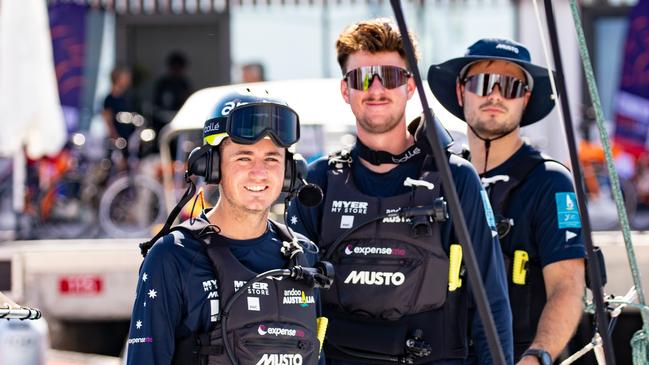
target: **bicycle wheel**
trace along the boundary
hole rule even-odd
[[[166,215],[162,185],[156,180],[144,175],[136,175],[134,176],[122,176],[111,182],[102,195],[99,205],[99,222],[105,233],[114,238],[148,237],[152,235],[153,226],[164,221]]]

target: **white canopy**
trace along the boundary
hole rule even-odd
[[[65,142],[67,135],[59,98],[53,62],[52,46],[46,4],[43,0],[27,0],[13,1],[0,1],[0,156],[11,156],[22,151],[26,145],[28,157],[36,158],[57,153]]]

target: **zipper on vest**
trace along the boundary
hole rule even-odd
[[[410,267],[420,262],[422,260],[418,260],[409,258],[388,258],[380,259],[372,258],[350,257],[342,257],[338,260],[340,264],[366,264],[388,266]]]
[[[312,344],[308,341],[302,340],[294,340],[274,339],[271,338],[267,339],[245,339],[241,340],[242,344],[249,347],[267,347],[288,349],[309,350]]]

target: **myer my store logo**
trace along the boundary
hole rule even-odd
[[[352,201],[344,201],[334,200],[332,203],[332,208],[331,213],[357,214],[367,214],[368,202]]]

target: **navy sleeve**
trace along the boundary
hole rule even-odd
[[[320,236],[320,229],[323,203],[315,207],[311,208],[303,206],[296,198],[290,202],[287,216],[288,220],[287,224],[294,230],[304,235],[317,244]],[[327,176],[328,162],[327,157],[324,157],[310,164],[307,177],[307,181],[320,187],[325,193],[327,186]]]
[[[513,349],[512,316],[509,302],[505,269],[503,258],[495,228],[495,221],[487,195],[482,187],[477,174],[469,162],[456,156],[451,156],[450,164],[454,180],[464,216],[487,296],[505,358],[508,364],[513,364]],[[490,352],[482,322],[476,309],[472,324],[471,332],[476,351],[476,355],[480,364],[492,363]]]
[[[542,266],[566,259],[581,258],[585,256],[581,226],[577,202],[571,178],[564,167],[554,162],[546,162],[546,170],[538,170],[544,173],[542,186],[538,186],[535,206],[539,208],[533,210],[532,228],[535,242],[538,242],[539,258]],[[533,174],[530,178],[534,178]]]
[[[181,284],[183,281],[172,251],[173,236],[166,235],[154,245],[145,259],[139,275],[136,296],[131,319],[128,342],[127,364],[140,365],[157,364],[170,364],[173,357],[175,341],[175,329],[181,322],[182,292]]]

